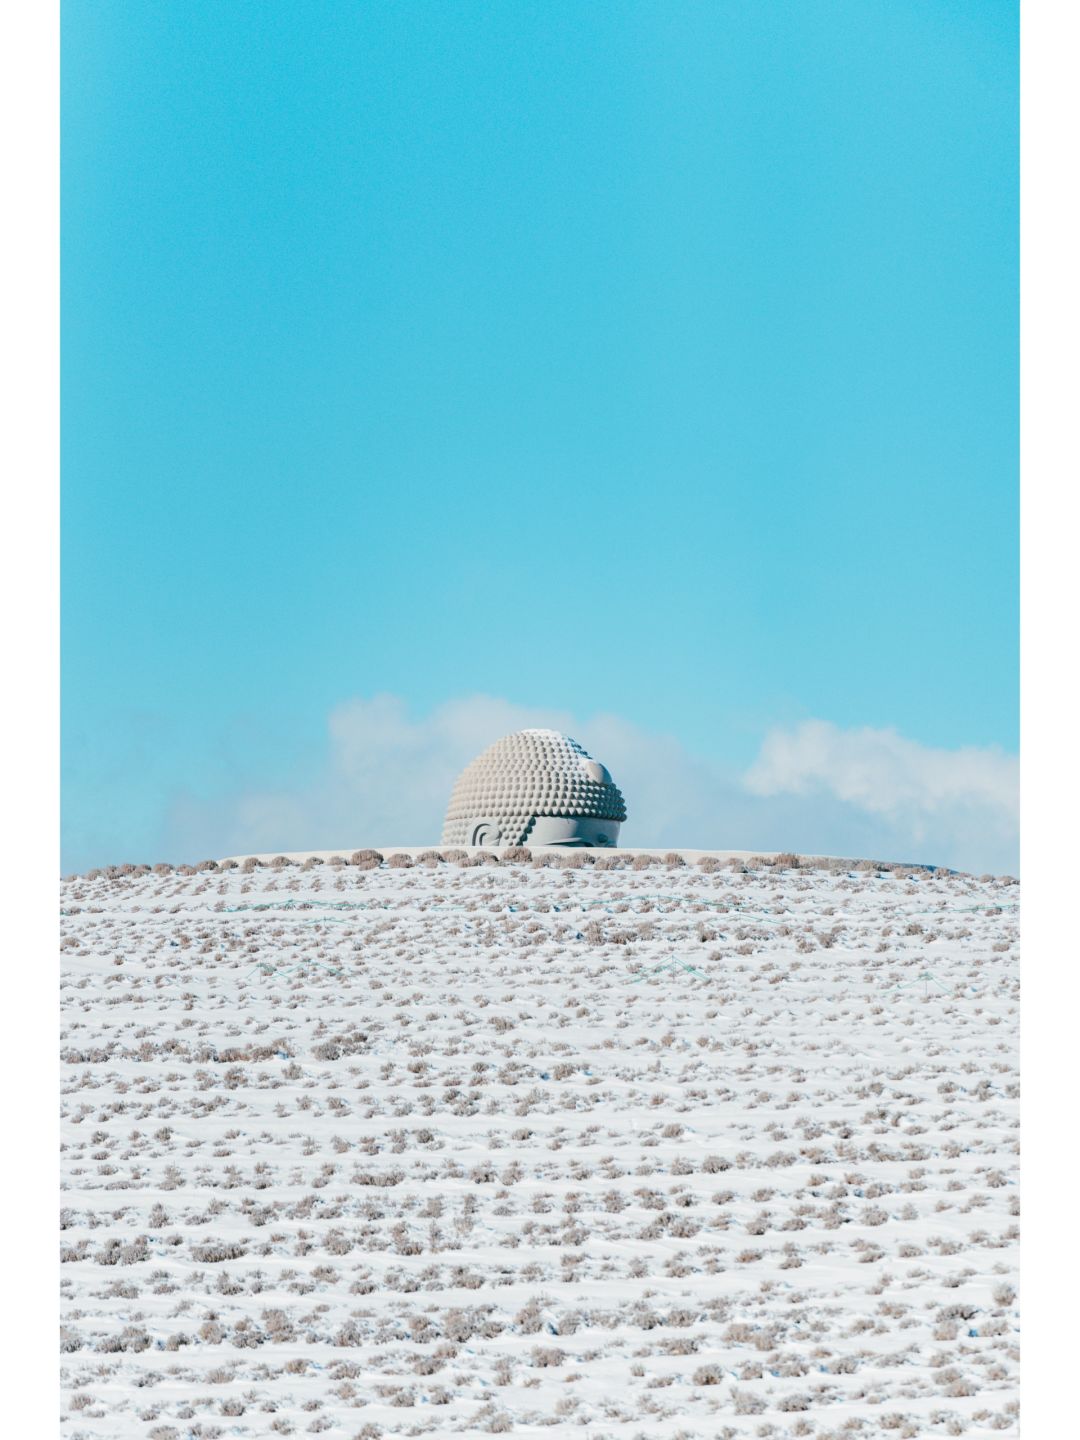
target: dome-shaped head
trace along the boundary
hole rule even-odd
[[[443,845],[503,845],[516,844],[611,847],[617,844],[620,826],[626,817],[625,801],[605,766],[592,759],[576,741],[554,730],[529,729],[507,735],[489,747],[458,776],[446,815],[442,838]]]

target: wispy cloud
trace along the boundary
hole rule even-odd
[[[953,750],[923,746],[889,729],[843,729],[822,720],[809,720],[791,729],[775,729],[766,736],[758,758],[744,777],[747,790],[763,797],[789,795],[812,801],[826,797],[884,823],[899,840],[906,837],[921,853],[935,848],[949,856],[987,857],[1015,866],[1018,835],[1019,758],[995,748],[966,747]]]
[[[994,749],[943,750],[926,747],[888,730],[842,729],[819,719],[768,732],[752,767],[741,775],[691,753],[677,738],[644,731],[613,715],[578,717],[562,711],[528,708],[491,696],[454,699],[417,718],[397,696],[350,699],[330,712],[326,752],[312,781],[289,788],[239,791],[210,801],[179,797],[168,818],[168,851],[190,857],[251,851],[437,843],[447,798],[458,771],[499,735],[524,726],[549,725],[572,734],[609,766],[627,797],[629,814],[622,838],[627,845],[792,850],[944,863],[975,870],[1015,870],[1017,859],[1017,759]]]

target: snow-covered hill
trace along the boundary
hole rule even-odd
[[[481,1435],[917,1437],[1016,1433],[1017,886],[1013,882],[924,872],[584,854],[493,864],[447,862],[430,853],[377,867],[311,862],[76,879],[62,885],[64,1434],[70,1437]]]

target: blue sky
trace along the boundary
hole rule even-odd
[[[424,842],[436,838],[446,772],[502,718],[558,713],[592,749],[623,735],[631,773],[670,775],[668,812],[655,801],[625,843],[672,843],[826,848],[911,842],[925,859],[1009,863],[1008,770],[1017,742],[1017,13],[1012,2],[806,0],[796,3],[296,3],[146,5],[68,0],[63,10],[62,305],[64,867],[210,854],[223,846]],[[428,834],[393,835],[383,786],[411,763],[438,794],[408,822]],[[336,812],[325,797],[342,786],[341,716],[381,760]],[[907,777],[888,825],[850,776],[853,755]],[[755,794],[768,813],[723,808],[735,790]],[[714,828],[700,810],[706,772],[718,788]],[[988,804],[999,827],[992,856],[980,849]],[[445,742],[446,715],[471,720]]]

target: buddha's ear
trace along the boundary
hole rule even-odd
[[[469,844],[473,846],[496,846],[502,843],[501,828],[497,822],[487,819],[479,819],[471,822]]]

